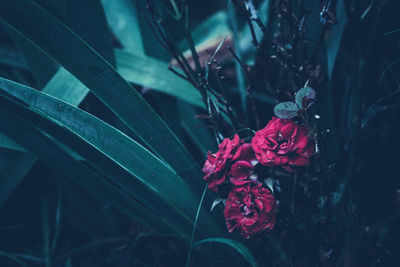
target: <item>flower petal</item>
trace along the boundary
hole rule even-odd
[[[297,131],[294,142],[294,145],[297,153],[302,153],[307,146],[308,142],[308,131],[304,126],[300,125],[298,125]]]
[[[305,166],[309,165],[310,161],[308,158],[306,158],[299,156],[296,155],[294,156],[290,159],[289,165],[296,166]]]
[[[252,173],[253,171],[253,167],[250,162],[244,161],[237,161],[231,168],[231,175],[232,175],[236,178],[241,179],[249,177]]]

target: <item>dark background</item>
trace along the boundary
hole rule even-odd
[[[400,266],[399,240],[400,236],[400,140],[400,86],[400,41],[399,4],[397,0],[379,1],[347,0],[343,2],[347,14],[335,16],[338,24],[329,26],[315,60],[309,63],[310,69],[304,72],[284,71],[281,64],[269,59],[273,55],[283,58],[289,66],[293,55],[297,50],[297,64],[306,66],[317,44],[322,29],[319,12],[329,1],[270,1],[268,32],[260,41],[260,48],[249,62],[252,87],[261,128],[267,123],[273,114],[273,108],[276,103],[292,99],[293,94],[308,78],[317,93],[317,101],[308,112],[320,150],[309,167],[299,173],[299,181],[296,191],[296,214],[291,218],[285,202],[291,194],[291,179],[279,176],[282,191],[275,195],[281,202],[277,215],[277,224],[273,234],[249,240],[245,240],[237,235],[231,236],[249,247],[261,266]],[[121,214],[102,200],[94,197],[81,188],[67,182],[47,164],[38,160],[14,192],[0,208],[0,266],[42,266],[44,233],[48,230],[52,239],[57,232],[57,244],[53,252],[53,266],[184,266],[188,245],[177,237],[157,233]],[[205,245],[202,252],[194,250],[191,262],[192,266],[245,266],[245,261],[233,251],[220,245]],[[43,71],[36,77],[31,67],[19,68],[0,61],[0,75],[40,89],[57,67],[52,61],[36,62]],[[224,47],[220,54],[227,54],[226,58],[218,58],[227,79],[228,98],[237,113],[237,120],[252,129],[258,130],[252,112],[243,112],[235,89],[238,85],[234,71],[234,60]],[[309,9],[301,46],[289,49],[282,55],[276,47],[293,44],[292,28],[282,15],[281,5],[290,4],[299,18]],[[187,1],[192,29],[215,11],[227,10],[227,1]],[[89,95],[80,107],[119,127],[119,121],[95,96]],[[347,19],[342,36],[334,39],[339,45],[336,61],[329,79],[326,46],[333,28],[339,26]],[[21,57],[27,56],[19,51],[24,43],[3,24],[0,30],[0,48],[11,50]],[[183,27],[167,16],[164,26],[170,30],[172,38],[178,43],[184,38]],[[153,92],[147,93],[138,86],[146,98],[169,123],[174,123],[165,114],[158,102],[161,94]],[[201,166],[205,155],[197,148],[186,134],[182,133],[182,139]],[[36,1],[54,13],[63,12],[62,0]],[[237,24],[246,28],[246,16],[235,6]],[[155,45],[153,56],[168,60],[170,55]],[[235,133],[228,126],[220,130],[228,137]],[[223,223],[221,207],[212,212]],[[10,159],[17,152],[1,149]],[[271,89],[264,86],[264,77],[269,79]],[[122,46],[114,35],[113,42],[115,47]],[[175,103],[172,98],[163,96],[170,103]],[[264,101],[260,94],[272,100]],[[262,1],[255,1],[256,8]]]

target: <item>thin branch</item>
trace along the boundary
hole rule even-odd
[[[291,212],[292,216],[294,215],[295,211],[295,198],[296,194],[297,178],[297,171],[295,171],[293,179],[292,193],[291,208]]]
[[[258,130],[260,127],[260,123],[258,113],[256,109],[255,101],[253,95],[253,90],[251,90],[252,86],[251,87],[252,80],[250,76],[250,67],[242,61],[231,47],[228,47],[229,50],[233,56],[238,62],[242,68],[245,74],[249,84],[248,85],[246,88],[246,89],[248,100],[250,104],[252,112],[253,112],[256,123],[256,126]]]
[[[180,73],[175,69],[174,68],[171,64],[168,66],[168,69],[176,75],[185,80],[189,82],[190,82],[189,78]]]
[[[260,46],[256,36],[254,28],[251,17],[253,17],[247,8],[247,5],[245,4],[246,5],[246,9],[243,9],[240,5],[239,1],[237,0],[233,0],[233,2],[238,8],[240,10],[246,15],[246,20],[249,27],[252,38],[252,42],[257,49],[260,49]]]

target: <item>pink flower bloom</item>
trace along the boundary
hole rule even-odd
[[[208,184],[209,189],[216,192],[223,183],[228,180],[234,185],[236,186],[245,184],[251,181],[249,178],[253,173],[253,168],[257,161],[253,150],[251,144],[241,141],[236,134],[232,140],[225,138],[219,146],[219,151],[214,154],[208,153],[207,159],[203,166],[204,179]]]
[[[253,148],[257,159],[260,163],[266,166],[281,166],[286,170],[290,172],[294,171],[293,166],[304,166],[308,165],[310,161],[309,158],[314,154],[315,148],[315,144],[308,136],[308,130],[302,125],[298,125],[291,120],[281,119],[273,117],[266,127],[256,132],[256,133],[251,142]]]
[[[237,229],[240,229],[242,235],[246,238],[250,238],[250,237],[268,230],[272,230],[275,224],[275,215],[276,201],[270,190],[267,189],[261,186],[261,184],[257,185],[249,183],[241,187],[237,187],[233,188],[229,195],[225,206],[224,215],[228,231],[232,232]]]

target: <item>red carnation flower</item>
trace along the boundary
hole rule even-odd
[[[309,158],[314,154],[315,148],[315,144],[308,136],[308,130],[302,125],[298,125],[291,120],[281,119],[273,117],[266,127],[256,132],[256,133],[251,142],[253,148],[257,159],[260,163],[266,166],[281,166],[286,170],[290,172],[294,171],[293,166],[304,166],[308,165],[310,161]]]
[[[236,229],[240,229],[242,235],[246,238],[259,234],[267,230],[272,230],[275,224],[275,212],[276,204],[275,199],[270,190],[267,189],[261,186],[261,184],[257,185],[250,183],[244,186],[233,188],[229,195],[225,206],[224,215],[228,231],[232,232]]]
[[[213,191],[218,191],[220,185],[224,183],[228,178],[234,186],[240,186],[251,181],[250,177],[253,173],[253,167],[258,163],[253,150],[251,144],[242,142],[237,134],[232,140],[225,138],[219,146],[219,151],[214,154],[208,153],[207,159],[203,167],[204,179],[208,184],[208,188]]]
[[[230,182],[235,186],[241,186],[252,181],[250,178],[254,173],[254,167],[258,162],[256,158],[253,150],[251,144],[247,143],[242,144],[233,158],[235,160],[237,160],[232,166],[229,174],[230,178]]]
[[[225,138],[219,145],[219,151],[214,154],[208,153],[207,159],[202,170],[204,174],[204,179],[208,184],[208,188],[212,191],[218,191],[218,186],[224,182],[226,178],[226,167],[227,161],[231,161],[233,157],[237,158],[239,157],[236,152],[238,152],[238,148],[240,144],[240,138],[236,133],[234,137],[231,141],[229,138]]]

